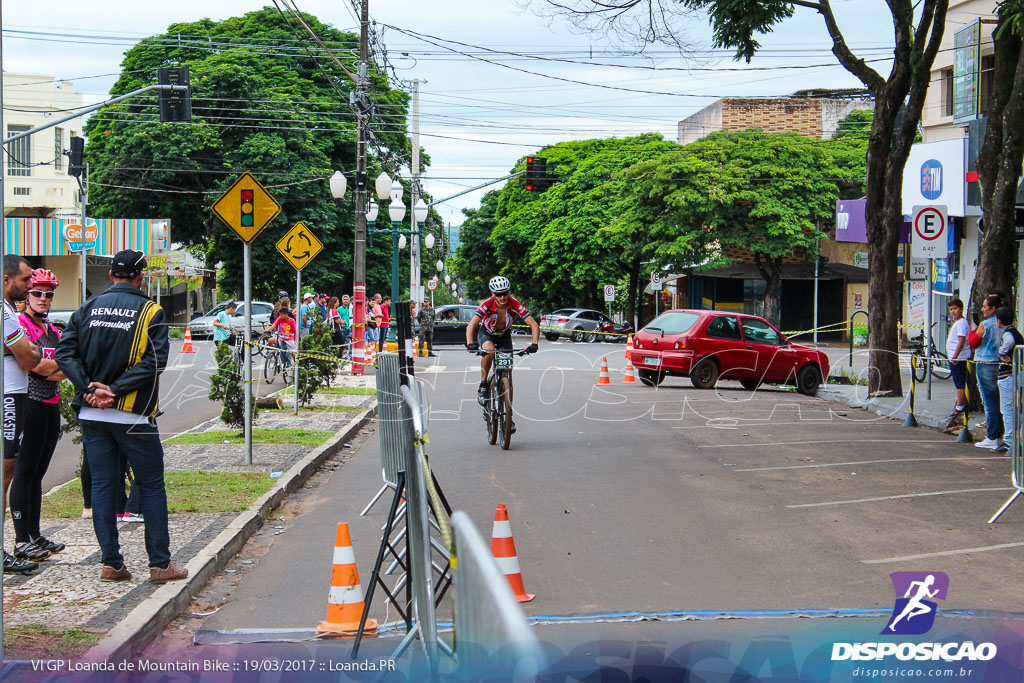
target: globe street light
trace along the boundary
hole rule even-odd
[[[442,260],[439,259],[436,264],[436,269],[439,274],[443,272],[444,268],[444,264]]]

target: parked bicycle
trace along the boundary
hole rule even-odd
[[[483,407],[483,416],[487,427],[488,443],[492,445],[500,441],[500,445],[503,450],[508,450],[514,428],[512,417],[512,387],[511,378],[514,362],[514,356],[525,356],[528,350],[497,350],[491,351],[482,349],[477,351],[478,355],[494,354],[495,356],[488,382],[487,396]]]
[[[911,345],[912,372],[916,381],[921,382],[925,381],[930,367],[933,377],[940,380],[945,380],[951,378],[951,368],[947,355],[938,349],[935,344],[934,329],[938,323],[933,323],[932,327],[933,331],[927,355],[924,350],[924,335]]]

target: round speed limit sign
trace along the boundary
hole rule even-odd
[[[426,283],[426,287],[428,291],[435,291],[437,287],[438,283],[437,278],[430,278]]]

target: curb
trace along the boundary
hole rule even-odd
[[[226,528],[185,565],[190,573],[186,581],[166,583],[136,607],[97,644],[84,653],[82,660],[91,662],[121,661],[140,651],[174,619],[183,613],[193,598],[232,558],[252,535],[263,525],[268,511],[277,507],[286,496],[301,487],[316,471],[322,463],[340,450],[343,442],[351,440],[365,424],[376,416],[377,405],[375,400],[369,407],[357,415],[328,441],[311,452],[281,476],[273,487],[228,524]]]
[[[898,407],[894,408],[887,406],[878,399],[869,399],[865,401],[855,396],[849,396],[844,392],[821,387],[818,392],[817,397],[833,402],[842,403],[851,407],[871,411],[894,420],[905,420],[909,413],[909,408],[905,407],[909,398],[904,396],[903,403]],[[934,429],[943,432],[948,421],[948,415],[937,415],[927,410],[921,409],[916,409],[914,415],[920,426]]]

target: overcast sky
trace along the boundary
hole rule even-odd
[[[382,34],[390,59],[403,79],[421,79],[421,143],[433,160],[424,184],[435,197],[443,197],[508,173],[518,158],[559,140],[624,136],[653,130],[675,140],[677,122],[721,97],[785,95],[799,89],[860,87],[860,83],[834,62],[821,17],[802,8],[775,33],[762,39],[763,53],[748,68],[720,52],[706,55],[696,66],[709,70],[668,70],[695,65],[665,47],[655,47],[649,59],[606,57],[616,44],[607,37],[573,32],[563,19],[546,20],[512,0],[371,0],[370,13]],[[102,101],[120,69],[121,57],[132,41],[164,31],[173,22],[209,18],[219,20],[261,8],[264,2],[236,0],[177,0],[165,3],[113,0],[46,0],[44,14],[38,2],[3,3],[3,70],[44,74],[72,80],[87,102]],[[850,45],[887,74],[892,31],[884,0],[851,0],[833,2]],[[660,67],[656,70],[490,56],[508,66],[593,85],[580,85],[525,73],[457,54],[452,49],[484,57],[481,50],[444,41],[454,41],[490,49],[619,65]],[[339,29],[358,30],[347,0],[296,0],[300,9]],[[447,222],[461,224],[461,207],[477,207],[482,190],[438,207]],[[709,50],[710,32],[704,19],[687,23],[687,35],[700,49]],[[379,25],[386,24],[440,38],[441,48]],[[598,85],[668,94],[646,94],[612,89]],[[109,44],[96,44],[98,35],[110,36]]]

